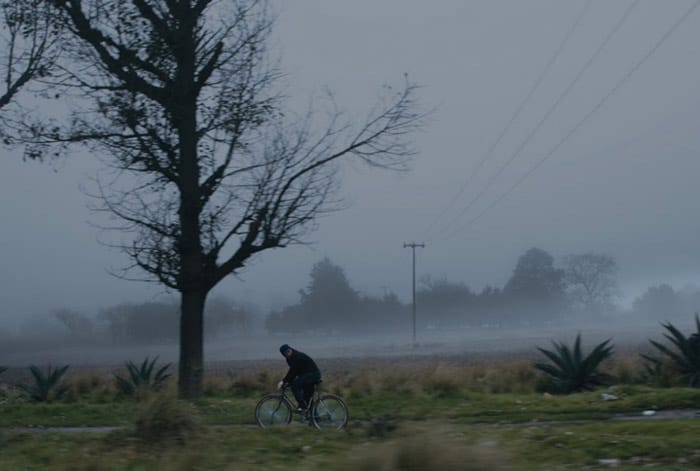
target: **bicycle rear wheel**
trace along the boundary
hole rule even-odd
[[[324,394],[314,404],[312,417],[313,425],[318,429],[341,429],[347,424],[348,418],[348,409],[345,403],[340,397],[330,394]]]
[[[257,404],[255,410],[255,417],[258,424],[261,428],[272,427],[289,424],[292,419],[292,407],[288,400],[282,395],[273,394],[263,397]]]

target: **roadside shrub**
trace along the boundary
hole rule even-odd
[[[554,347],[553,351],[537,347],[539,351],[551,360],[552,364],[540,363],[535,363],[535,367],[549,376],[546,386],[547,391],[554,394],[568,394],[585,390],[591,390],[607,381],[607,375],[598,371],[601,363],[612,356],[613,347],[609,345],[610,339],[606,340],[595,347],[590,354],[584,357],[581,350],[581,339],[579,333],[572,348],[563,343],[552,342]]]
[[[152,391],[158,391],[164,386],[166,381],[171,375],[165,371],[171,366],[170,362],[156,370],[154,375],[155,364],[158,358],[157,356],[149,362],[148,356],[139,367],[135,363],[128,361],[125,366],[129,374],[127,378],[114,374],[118,390],[123,394],[128,396],[132,396],[139,392]]]
[[[146,401],[142,402],[137,412],[135,421],[136,437],[144,442],[152,444],[160,444],[169,442],[184,443],[190,440],[202,432],[201,420],[198,410],[193,404],[180,400],[169,394],[153,394]]]
[[[670,322],[660,324],[668,331],[663,336],[669,341],[669,345],[650,339],[649,342],[657,349],[661,356],[641,355],[647,362],[647,370],[651,377],[662,375],[664,367],[663,359],[669,360],[664,364],[684,379],[688,386],[696,388],[700,387],[700,320],[696,314],[695,319],[696,331],[687,337]]]
[[[60,382],[63,376],[69,367],[69,365],[54,368],[48,365],[46,376],[36,365],[31,365],[29,369],[34,380],[34,385],[19,384],[18,387],[23,394],[30,399],[37,402],[48,402],[59,399],[66,393],[66,387]]]

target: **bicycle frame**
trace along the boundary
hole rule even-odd
[[[287,387],[281,388],[279,392],[265,396],[257,403],[255,414],[258,424],[262,427],[290,424],[295,414],[301,415],[300,420],[319,429],[328,427],[335,428],[343,428],[347,422],[348,413],[347,406],[340,397],[329,394],[321,394],[320,382],[314,384],[314,388],[307,408],[302,411],[297,410],[289,392],[291,388]]]
[[[316,382],[318,383],[314,383],[314,388],[311,396],[308,401],[307,407],[304,412],[307,412],[313,410],[313,406],[320,399],[321,391],[320,382]],[[291,405],[295,404],[296,398],[289,394],[291,387],[285,385],[281,390],[281,394],[280,405],[283,400],[285,400]],[[296,408],[292,407],[293,411],[297,413]]]

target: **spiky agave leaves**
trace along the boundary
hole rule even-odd
[[[613,349],[609,339],[597,345],[588,355],[584,357],[581,350],[581,339],[579,333],[572,348],[562,342],[560,343],[553,341],[554,350],[548,350],[537,347],[540,352],[550,359],[552,363],[535,363],[534,367],[549,375],[549,391],[553,393],[566,394],[592,389],[604,383],[607,376],[597,371],[601,363],[612,355]]]
[[[69,365],[54,368],[48,365],[46,376],[36,365],[31,365],[29,369],[32,374],[35,383],[31,385],[21,384],[17,385],[25,396],[34,401],[41,402],[49,402],[54,399],[60,399],[65,393],[67,388],[61,384],[61,379],[69,367]]]
[[[128,360],[125,365],[129,374],[128,379],[114,374],[118,389],[125,395],[133,395],[139,390],[156,390],[160,389],[171,375],[165,371],[172,365],[168,363],[158,369],[153,373],[158,356],[149,361],[147,356],[140,366]]]
[[[668,364],[675,371],[687,380],[689,387],[700,387],[700,320],[697,314],[695,316],[696,332],[687,337],[670,322],[660,324],[668,331],[662,335],[670,342],[670,346],[654,340],[650,339],[650,343],[664,356],[669,360]],[[663,362],[661,358],[643,354],[641,355],[648,363],[648,370],[653,369],[657,371],[661,368]]]

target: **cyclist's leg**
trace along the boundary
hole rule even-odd
[[[309,401],[313,392],[314,384],[321,380],[319,372],[314,372],[312,373],[307,373],[298,377],[292,381],[291,386],[292,390],[300,408],[304,409],[308,407]]]
[[[303,381],[304,375],[296,378],[291,382],[291,388],[294,396],[297,402],[299,408],[305,409],[307,405],[304,399],[304,383]]]
[[[307,406],[308,406],[313,395],[316,384],[321,381],[321,376],[319,372],[307,373],[309,374],[304,375],[304,399]]]

